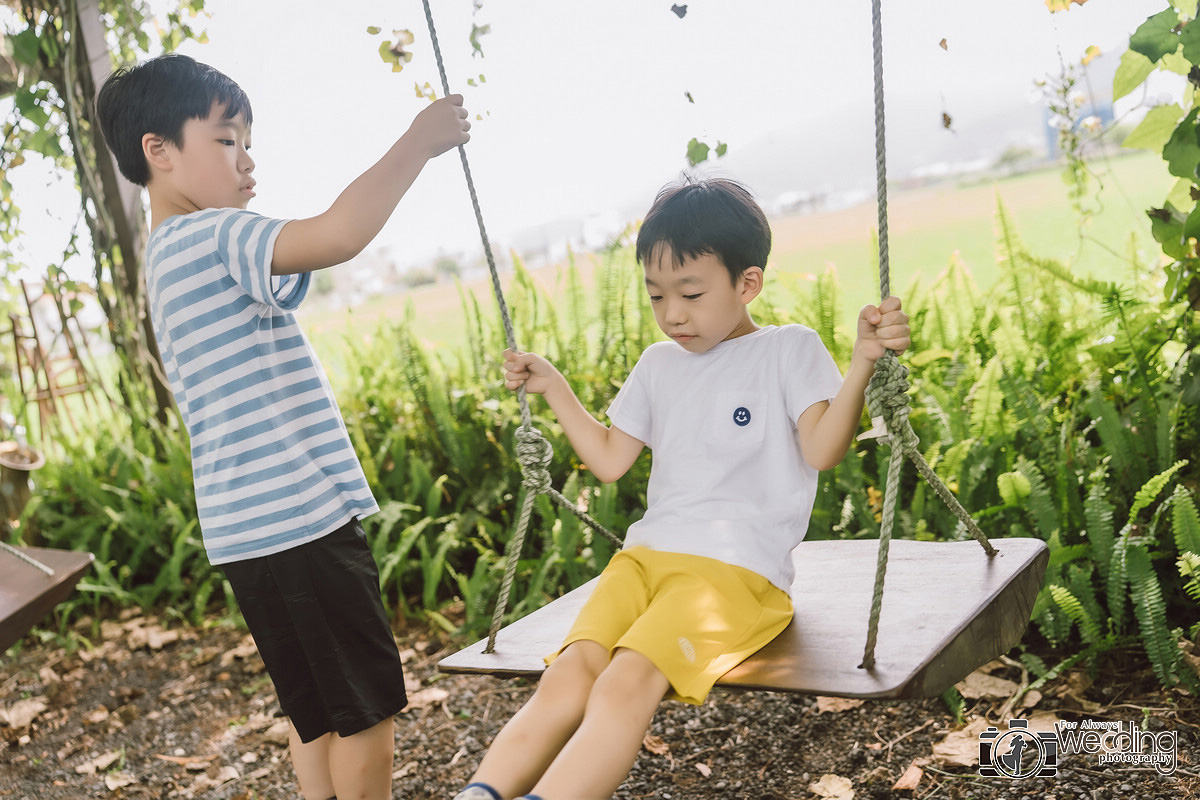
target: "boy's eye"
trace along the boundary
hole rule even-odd
[[[649,298],[651,302],[656,302],[660,301],[663,297],[656,295],[650,295]]]
[[[233,140],[225,139],[216,140],[221,144],[225,146],[231,147],[235,145],[235,143]]]
[[[703,293],[684,295],[684,299],[689,300],[695,300],[701,297]]]

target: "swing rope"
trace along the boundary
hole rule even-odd
[[[906,456],[914,462],[920,474],[991,558],[997,552],[975,522],[918,451],[919,440],[909,422],[908,369],[900,364],[895,352],[888,350],[877,362],[866,392],[868,409],[874,423],[874,429],[858,438],[878,437],[891,448],[885,487],[876,573],[863,660],[859,667],[869,670],[875,667],[875,652],[889,550],[896,509],[900,472]],[[882,300],[891,295],[888,243],[886,160],[882,51],[881,0],[872,0],[872,16],[878,232],[880,288]]]
[[[622,540],[554,489],[548,468],[553,456],[552,445],[532,423],[526,389],[522,385],[518,391],[521,423],[516,432],[515,454],[522,473],[522,497],[517,525],[507,549],[507,564],[491,622],[485,654],[494,652],[495,640],[509,603],[515,575],[536,496],[545,494],[594,530],[600,532],[621,548]],[[512,321],[501,287],[499,275],[486,231],[478,198],[464,147],[459,145],[458,150],[492,282],[493,290],[499,306],[508,348],[519,353]],[[430,0],[422,0],[426,19],[444,95],[451,95],[446,71],[431,11]]]
[[[18,559],[50,576],[54,576],[54,570],[50,567],[20,550],[4,542],[0,542],[0,551],[6,552],[18,558]]]
[[[975,522],[918,451],[919,440],[909,423],[908,369],[900,364],[895,353],[889,350],[876,362],[875,371],[866,391],[866,402],[875,427],[858,438],[878,438],[891,447],[881,521],[879,551],[863,661],[858,667],[869,670],[875,667],[875,648],[901,471],[905,456],[912,460],[921,475],[990,558],[998,553]],[[524,385],[518,391],[521,423],[516,432],[516,454],[522,473],[523,496],[517,526],[508,548],[507,564],[484,653],[494,653],[495,640],[508,605],[517,565],[537,494],[545,494],[594,529],[602,533],[620,547],[620,539],[552,488],[548,466],[554,454],[551,445],[532,424]],[[872,0],[872,15],[879,264],[881,299],[891,296],[888,244],[885,130],[882,62],[881,0]],[[509,348],[518,352],[512,321],[501,287],[464,147],[458,146],[459,153]],[[427,23],[444,94],[451,93],[430,6],[430,0],[422,0]]]

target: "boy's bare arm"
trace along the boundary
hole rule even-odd
[[[410,127],[379,161],[351,183],[325,212],[314,217],[291,221],[282,228],[276,241],[272,265],[272,274],[288,274],[311,271],[342,263],[354,257],[374,239],[423,168],[427,161],[469,140],[470,123],[460,95],[452,95],[433,103],[417,115]]]
[[[514,391],[524,384],[528,392],[543,395],[562,426],[570,442],[580,459],[597,478],[606,483],[615,481],[627,472],[643,448],[645,444],[616,427],[608,427],[594,418],[581,404],[564,377],[546,359],[531,353],[515,353],[505,350],[505,386]]]
[[[875,362],[889,349],[901,354],[911,343],[908,317],[901,309],[900,300],[893,295],[878,306],[867,306],[860,312],[857,337],[851,362],[841,388],[832,401],[815,403],[803,412],[796,423],[804,458],[814,469],[823,470],[837,466],[848,451],[858,428],[864,404],[864,394],[874,370]]]

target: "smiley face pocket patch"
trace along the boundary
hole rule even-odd
[[[721,392],[716,395],[715,401],[709,415],[708,426],[711,440],[727,446],[752,446],[761,443],[764,435],[766,410],[765,393],[741,391],[743,392]]]

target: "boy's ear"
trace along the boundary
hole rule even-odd
[[[142,138],[142,150],[147,163],[150,167],[159,171],[169,171],[172,167],[168,144],[163,136],[153,133],[146,133]]]
[[[740,298],[744,304],[748,304],[760,294],[763,288],[764,282],[764,273],[762,268],[758,266],[751,266],[746,269],[739,278],[740,285]]]

